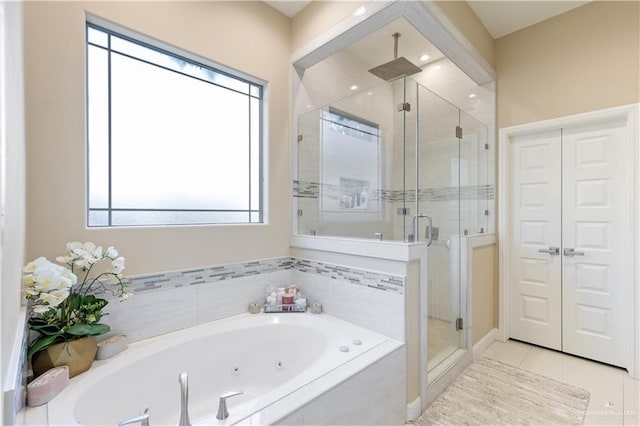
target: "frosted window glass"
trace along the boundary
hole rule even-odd
[[[107,208],[109,198],[108,165],[109,151],[109,132],[108,115],[103,113],[108,110],[108,85],[107,64],[108,58],[107,51],[90,45],[87,58],[90,69],[95,70],[89,76],[87,81],[88,89],[88,151],[89,207],[94,208]]]
[[[137,43],[113,36],[111,46],[114,51],[163,67],[200,79],[246,94],[249,93],[250,84],[204,66],[190,62],[182,58],[166,54],[155,49],[141,45]]]
[[[114,226],[140,226],[163,225],[205,224],[216,223],[248,223],[248,213],[244,212],[202,212],[180,211],[154,211],[150,212],[140,211],[113,211],[112,222]]]
[[[211,223],[244,223],[261,221],[262,189],[261,129],[262,99],[253,96],[262,94],[261,87],[162,51],[119,38],[101,29],[90,27],[91,32],[102,32],[110,38],[107,43],[111,49],[88,44],[88,150],[89,226],[166,225]],[[107,220],[97,213],[94,209],[107,209]]]
[[[109,224],[109,218],[108,211],[90,211],[89,214],[89,223],[95,224],[92,226],[108,226]]]
[[[108,35],[105,33],[89,27],[87,30],[87,39],[89,43],[98,45],[104,47],[108,47]]]
[[[117,208],[212,209],[248,209],[248,163],[249,151],[248,138],[249,122],[246,96],[125,57],[113,55],[112,124],[113,206]]]

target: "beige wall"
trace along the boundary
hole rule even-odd
[[[362,1],[316,1],[309,4],[291,20],[291,37],[292,53],[328,30],[350,15],[357,7],[366,2]]]
[[[493,329],[498,327],[498,299],[497,276],[497,255],[496,244],[474,248],[472,255],[472,269],[473,273],[472,284],[472,344],[475,345]]]
[[[435,3],[451,22],[455,26],[484,58],[488,64],[495,68],[496,64],[495,53],[495,45],[494,40],[475,13],[471,8],[466,1],[437,0]]]
[[[68,240],[93,241],[104,246],[113,245],[127,258],[127,274],[143,273],[288,255],[291,218],[290,142],[289,138],[290,108],[290,36],[289,19],[262,2],[25,2],[25,51],[27,110],[28,187],[27,258],[42,256],[52,258],[61,254]],[[267,81],[268,111],[266,126],[267,189],[268,225],[230,225],[183,227],[158,227],[99,229],[85,229],[85,140],[84,37],[86,12],[92,14]]]
[[[503,37],[496,41],[497,71],[497,118],[499,128],[636,102],[640,101],[640,1],[596,1],[566,13]]]

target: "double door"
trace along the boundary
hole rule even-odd
[[[632,319],[632,248],[631,210],[625,120],[611,120],[513,137],[510,144],[511,156],[511,218],[510,337],[587,358],[626,368],[630,323]]]

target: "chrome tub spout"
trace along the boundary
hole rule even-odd
[[[181,410],[180,415],[179,426],[191,426],[188,411],[188,376],[186,372],[179,373],[179,381],[181,393]]]

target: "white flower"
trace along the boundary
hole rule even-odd
[[[36,312],[45,312],[52,306],[57,306],[69,296],[70,289],[77,281],[77,277],[69,269],[53,263],[42,257],[28,263],[24,268],[23,282],[26,297],[30,299],[36,299]]]
[[[68,242],[66,245],[66,249],[68,252],[72,252],[73,250],[78,248],[82,248],[83,244],[79,242]]]
[[[121,256],[116,258],[112,260],[111,264],[111,272],[115,274],[119,274],[124,270],[125,266],[125,258]]]
[[[32,308],[35,313],[42,314],[50,310],[50,309],[54,309],[50,306],[44,305],[36,305]]]
[[[48,293],[41,293],[39,298],[38,298],[37,302],[41,302],[42,305],[48,305],[49,307],[53,307],[57,306],[66,299],[69,295],[69,289],[61,289],[59,290],[54,290]]]
[[[118,253],[116,249],[113,247],[108,247],[105,253],[105,257],[107,257],[111,259],[115,259],[118,257]]]
[[[26,264],[22,271],[26,273],[31,273],[40,268],[47,265],[49,263],[50,263],[47,259],[43,257],[40,257]]]
[[[23,286],[28,287],[32,287],[35,283],[35,281],[32,274],[24,274],[22,280]]]

